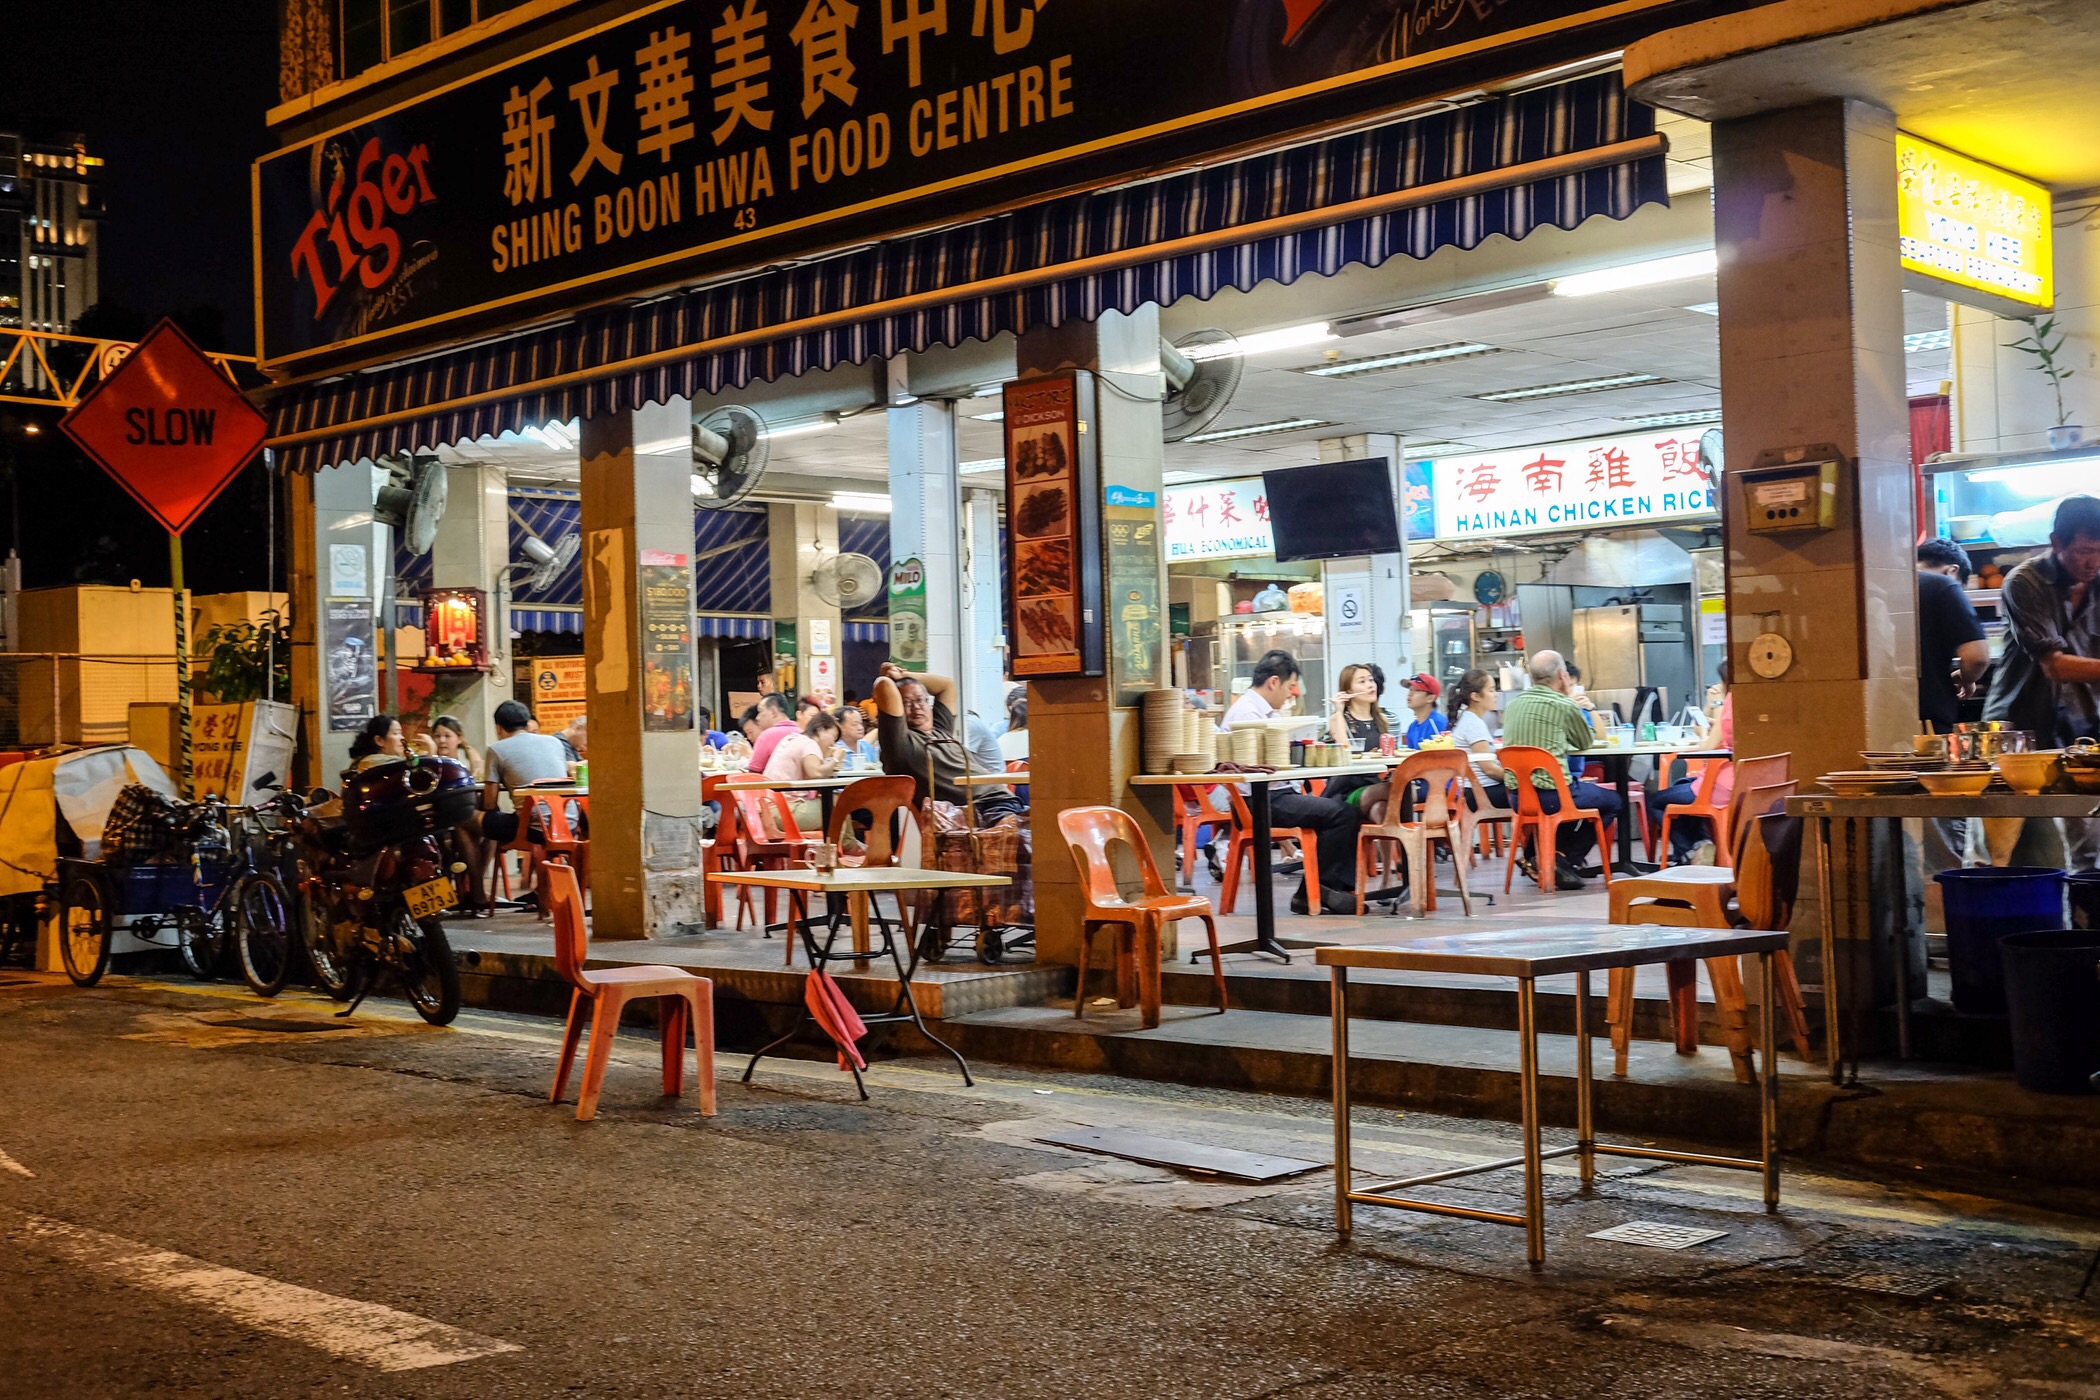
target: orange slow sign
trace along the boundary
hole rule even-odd
[[[261,448],[266,432],[265,418],[173,321],[162,320],[62,422],[62,428],[172,533],[181,534]]]

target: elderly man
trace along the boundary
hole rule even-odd
[[[1572,697],[1568,666],[1558,652],[1547,650],[1534,654],[1528,665],[1531,687],[1508,699],[1503,710],[1503,745],[1541,748],[1565,764],[1570,753],[1588,747],[1595,739],[1589,715]],[[1596,834],[1591,824],[1562,826],[1558,835],[1555,878],[1557,887],[1565,891],[1583,888],[1583,878],[1577,869],[1591,849]],[[1608,827],[1622,817],[1622,805],[1615,791],[1575,779],[1571,772],[1571,795],[1577,808],[1598,810]],[[1560,811],[1560,797],[1548,774],[1540,773],[1532,777],[1541,809],[1550,815]]]
[[[996,740],[983,733],[971,733],[967,762],[956,709],[958,694],[954,680],[937,675],[913,675],[894,663],[884,663],[874,687],[878,745],[885,772],[914,778],[916,799],[924,800],[930,792],[934,799],[962,807],[969,799],[964,774],[1004,773],[1003,763],[997,760]],[[989,823],[1026,810],[1007,786],[990,783],[973,789],[979,823]]]
[[[765,694],[757,707],[757,733],[752,739],[752,752],[746,769],[753,774],[763,774],[774,749],[783,738],[798,731],[791,700],[776,691]]]

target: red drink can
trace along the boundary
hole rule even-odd
[[[1396,737],[1389,733],[1381,735],[1379,739],[1379,750],[1382,756],[1391,756],[1395,754],[1397,746]]]

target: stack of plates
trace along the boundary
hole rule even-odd
[[[1230,734],[1231,755],[1234,762],[1244,765],[1258,764],[1262,762],[1263,729],[1258,727],[1235,728]]]
[[[1937,772],[1949,767],[1944,756],[1919,756],[1906,751],[1862,751],[1860,755],[1866,770],[1881,772]]]
[[[1174,755],[1185,752],[1186,727],[1184,718],[1185,698],[1179,688],[1144,691],[1141,700],[1141,750],[1143,771],[1149,775],[1171,772]]]
[[[1202,774],[1210,772],[1213,765],[1213,759],[1197,753],[1175,754],[1171,764],[1171,771],[1176,774]]]
[[[1184,751],[1199,755],[1205,760],[1205,772],[1214,764],[1218,752],[1219,734],[1213,713],[1205,710],[1193,710],[1189,716],[1189,734]]]
[[[1817,781],[1834,795],[1840,797],[1862,797],[1899,795],[1920,791],[1914,772],[1871,769],[1829,773],[1822,775]]]
[[[1285,767],[1290,765],[1290,748],[1293,737],[1292,729],[1281,726],[1270,726],[1261,731],[1261,763],[1271,767]]]

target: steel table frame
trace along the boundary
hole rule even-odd
[[[790,924],[802,939],[813,972],[832,962],[852,960],[857,970],[867,968],[872,897],[878,893],[1009,885],[1008,877],[890,867],[841,869],[827,874],[810,869],[777,871],[731,871],[719,877],[726,883],[785,889],[790,899]],[[967,1087],[974,1084],[967,1062],[959,1052],[929,1030],[912,993],[912,979],[920,962],[917,936],[908,936],[909,958],[900,954],[888,920],[874,910],[874,921],[881,925],[884,948],[897,972],[898,996],[890,1012],[862,1015],[866,1027],[907,1022],[956,1062]],[[834,919],[821,946],[812,927],[819,921],[809,915],[808,896],[817,893],[847,898],[853,949],[849,952],[833,951],[839,930]],[[754,1053],[741,1078],[748,1083],[760,1059],[794,1038],[813,1017],[806,1001],[789,1029]],[[869,1097],[859,1069],[848,1062],[862,1100]],[[931,902],[919,917],[922,925],[931,912]]]
[[[1620,798],[1622,810],[1617,826],[1618,859],[1611,869],[1615,875],[1637,876],[1652,873],[1659,868],[1656,864],[1634,859],[1632,841],[1635,816],[1631,806],[1631,761],[1638,756],[1695,759],[1731,759],[1734,751],[1727,748],[1656,744],[1638,744],[1628,747],[1602,746],[1570,752],[1569,759],[1597,759],[1604,763],[1607,778]]]
[[[1133,786],[1170,787],[1203,784],[1228,784],[1245,787],[1253,831],[1250,858],[1257,933],[1255,939],[1222,947],[1221,954],[1255,952],[1291,963],[1291,950],[1331,946],[1319,940],[1278,938],[1272,877],[1270,785],[1279,782],[1297,782],[1357,774],[1384,774],[1409,755],[1397,754],[1381,761],[1319,767],[1282,768],[1270,773],[1153,774],[1133,776],[1126,781]]]
[[[1546,924],[1517,929],[1472,931],[1393,944],[1324,948],[1315,957],[1332,975],[1334,1153],[1336,1229],[1345,1238],[1353,1232],[1353,1205],[1375,1205],[1522,1227],[1526,1232],[1528,1266],[1536,1273],[1545,1265],[1543,1165],[1547,1160],[1576,1155],[1584,1193],[1595,1185],[1595,1158],[1602,1155],[1757,1171],[1762,1175],[1766,1213],[1776,1212],[1779,1201],[1774,953],[1787,947],[1785,933],[1597,924]],[[1375,1182],[1359,1188],[1352,1181],[1348,1054],[1348,971],[1351,966],[1383,970],[1457,972],[1514,977],[1517,982],[1522,1154],[1477,1165]],[[1755,1159],[1598,1143],[1595,1136],[1589,974],[1593,971],[1744,953],[1758,954],[1761,966],[1760,1045],[1760,1155]],[[1576,977],[1577,1142],[1569,1147],[1541,1149],[1536,978],[1569,973]],[[1511,1213],[1388,1194],[1515,1166],[1524,1171],[1523,1210]]]

